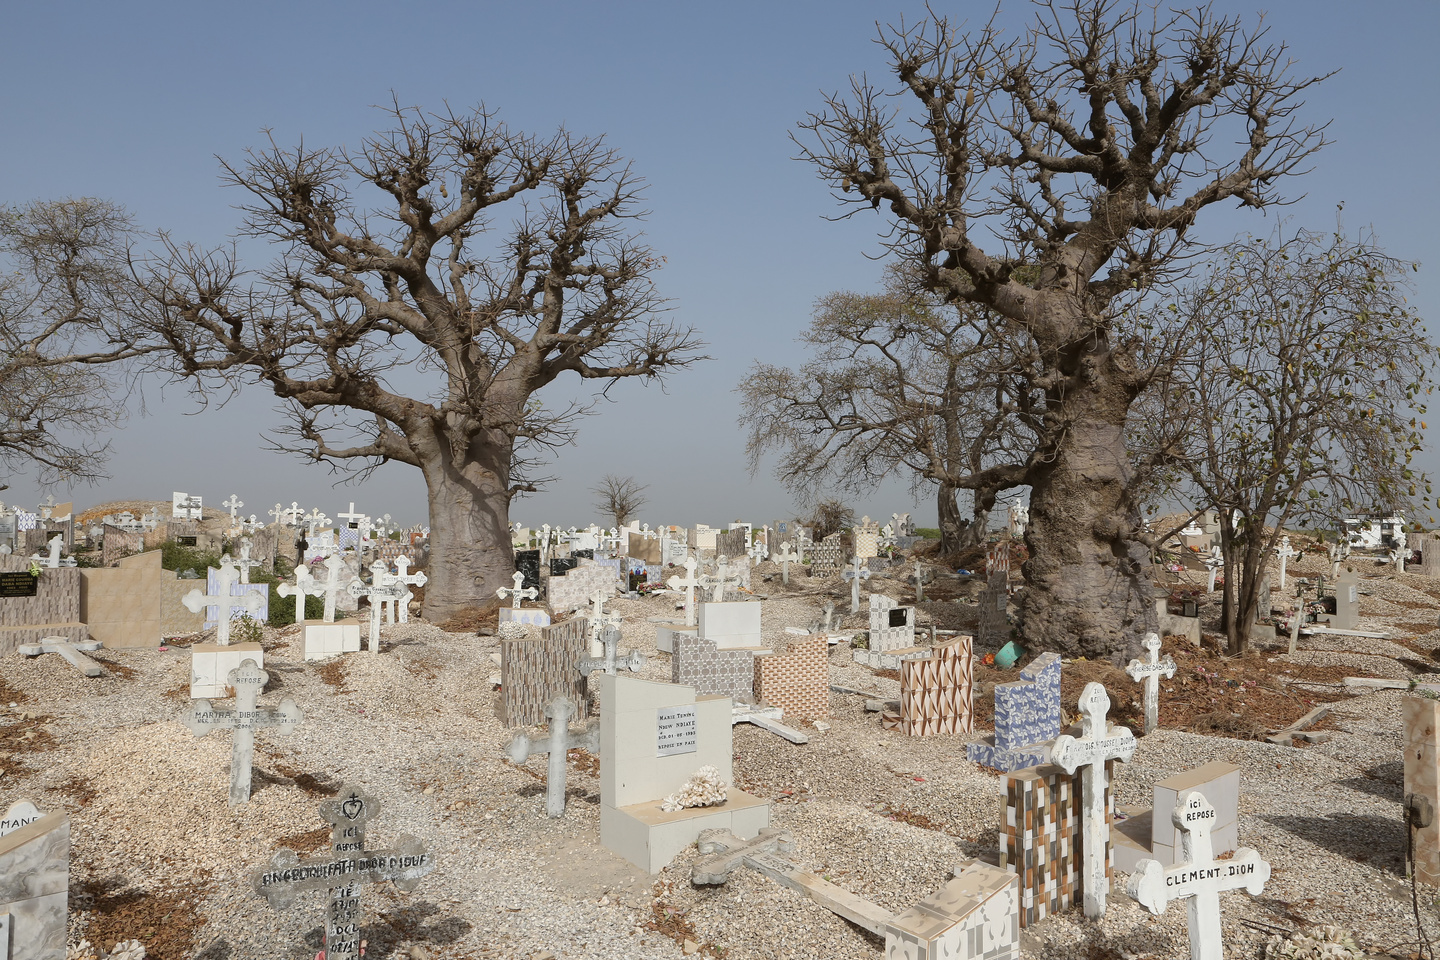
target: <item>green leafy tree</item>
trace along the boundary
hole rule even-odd
[[[1387,255],[1369,235],[1357,238],[1299,230],[1267,240],[1249,238],[1229,245],[1207,276],[1184,291],[1170,311],[1154,320],[1187,348],[1152,392],[1157,400],[1139,426],[1147,447],[1165,451],[1163,468],[1180,494],[1218,510],[1226,570],[1221,617],[1231,652],[1246,648],[1255,614],[1268,615],[1270,598],[1259,594],[1260,579],[1286,525],[1332,527],[1356,510],[1412,510],[1431,494],[1429,479],[1412,462],[1423,446],[1424,415],[1437,353],[1422,321],[1408,306],[1406,277],[1416,266]]]

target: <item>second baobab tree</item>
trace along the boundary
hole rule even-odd
[[[1192,228],[1204,207],[1227,201],[1258,209],[1283,200],[1278,187],[1324,142],[1320,128],[1297,120],[1301,95],[1316,80],[1292,77],[1285,47],[1207,7],[1176,12],[1100,0],[1034,3],[1035,18],[1021,35],[1008,41],[993,23],[965,34],[941,16],[880,33],[893,81],[882,88],[859,76],[801,124],[802,155],[854,213],[880,211],[885,247],[922,289],[948,302],[976,303],[1008,321],[1012,342],[1036,358],[1024,389],[1035,407],[1034,440],[1018,459],[1017,484],[1031,488],[1026,587],[1019,599],[1022,632],[1030,648],[1116,660],[1135,654],[1155,615],[1125,436],[1129,407],[1149,381],[1135,341],[1125,338],[1115,322],[1132,298],[1146,295],[1187,251]]]
[[[168,348],[174,374],[209,392],[253,383],[273,390],[292,414],[286,447],[314,460],[362,470],[395,460],[421,470],[428,492],[432,548],[423,614],[434,620],[491,597],[514,573],[508,513],[513,496],[536,488],[535,468],[547,449],[568,441],[583,407],[548,408],[538,393],[562,376],[595,381],[598,388],[624,377],[654,379],[699,359],[696,335],[671,320],[651,280],[662,259],[638,240],[640,180],[604,141],[561,132],[547,138],[512,132],[487,111],[433,115],[395,107],[390,129],[365,139],[358,149],[268,146],[224,167],[226,179],[249,195],[242,235],[267,240],[277,249],[270,266],[247,271],[232,247],[206,251],[174,243],[149,268],[148,336]]]

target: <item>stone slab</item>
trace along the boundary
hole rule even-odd
[[[304,653],[304,661],[315,660],[350,652],[358,652],[361,648],[361,624],[357,619],[345,618],[332,623],[321,620],[305,620],[302,628]]]
[[[10,960],[64,960],[66,953],[66,925],[68,901],[70,830],[68,816],[62,811],[56,811],[0,838],[0,913],[10,916]]]
[[[264,651],[260,643],[239,643],[226,645],[210,644],[195,644],[190,647],[192,661],[190,695],[192,699],[217,699],[233,696],[234,690],[228,686],[227,678],[231,670],[238,670],[243,660],[254,659],[258,667],[263,668]]]

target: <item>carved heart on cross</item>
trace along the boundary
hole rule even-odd
[[[352,795],[341,804],[341,813],[349,820],[355,820],[363,810],[364,804],[358,797]]]

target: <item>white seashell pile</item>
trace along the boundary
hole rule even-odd
[[[674,812],[688,808],[712,806],[724,803],[727,799],[727,784],[720,778],[718,769],[711,764],[702,767],[678,790],[665,798],[661,803],[661,809],[667,812]]]

